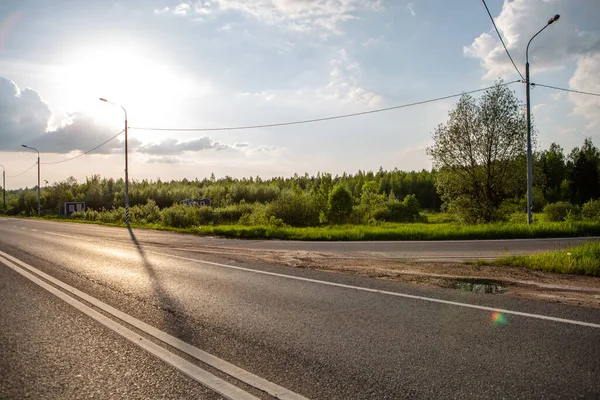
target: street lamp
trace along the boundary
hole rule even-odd
[[[536,33],[529,41],[526,48],[526,76],[525,80],[526,86],[526,101],[527,123],[527,206],[528,224],[532,225],[532,207],[533,203],[532,184],[532,154],[531,131],[531,120],[530,87],[530,68],[528,56],[529,47],[531,43],[531,41],[547,27],[559,19],[560,15],[557,14],[550,19],[545,26]]]
[[[125,130],[124,128],[125,136],[125,200],[126,220],[126,224],[129,228],[130,223],[129,212],[129,193],[128,170],[128,123],[127,112],[124,107],[117,104],[111,102],[103,98],[99,98],[99,100],[107,103],[113,105],[120,107],[123,109],[125,116]]]
[[[5,211],[6,209],[6,197],[5,178],[5,168],[4,166],[0,164],[0,168],[1,166],[3,170],[2,176],[3,180],[2,188],[3,186],[3,207]]]
[[[38,210],[38,217],[42,216],[41,215],[40,198],[40,154],[38,150],[32,147],[26,146],[27,145],[22,145],[22,147],[30,149],[36,151],[38,155],[37,163],[38,167],[38,179],[37,190]]]

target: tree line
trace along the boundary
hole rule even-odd
[[[264,179],[260,177],[234,178],[228,176],[216,179],[214,174],[201,180],[133,180],[130,184],[130,205],[142,220],[156,220],[159,211],[175,207],[187,225],[199,217],[206,223],[284,224],[299,226],[387,221],[404,222],[425,220],[419,210],[444,211],[467,223],[487,222],[506,219],[514,212],[526,213],[526,122],[524,108],[511,90],[500,81],[478,99],[464,94],[449,115],[448,121],[434,129],[434,145],[427,150],[433,161],[433,169],[407,172],[398,170],[359,171],[355,174],[333,175],[329,173],[308,174]],[[560,202],[577,206],[600,198],[600,152],[587,137],[581,146],[566,154],[558,144],[552,143],[548,149],[534,153],[533,210],[538,212],[548,205]],[[64,202],[83,201],[92,212],[84,218],[116,218],[114,222],[119,222],[124,204],[124,181],[93,175],[80,183],[72,177],[41,189],[41,208],[44,215],[61,214]],[[11,215],[35,215],[37,207],[37,188],[8,191],[5,213]],[[212,207],[184,211],[179,204],[183,199],[211,199]],[[178,216],[167,211],[159,218],[172,220]]]

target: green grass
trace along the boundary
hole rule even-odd
[[[524,223],[495,223],[472,225],[445,222],[431,223],[384,223],[376,225],[343,225],[299,228],[291,227],[231,225],[205,225],[189,228],[178,228],[157,224],[131,225],[136,228],[153,229],[205,235],[212,235],[232,238],[259,239],[306,240],[317,241],[361,241],[384,240],[396,241],[407,240],[463,240],[508,239],[600,236],[600,224],[591,222],[545,222],[539,221],[530,226]],[[126,226],[123,224],[113,224],[67,219],[63,217],[44,217],[44,219],[114,226]]]
[[[409,224],[383,224],[374,226],[362,225],[351,225],[301,228],[264,226],[246,226],[236,225],[204,226],[187,230],[193,233],[208,234],[236,238],[254,239],[265,238],[295,240],[335,241],[403,240],[457,240],[539,238],[589,236],[600,235],[600,224],[583,222],[569,224],[565,223],[551,223],[547,222],[532,225],[507,223],[501,224],[464,225],[452,223],[425,224],[421,223]]]
[[[512,256],[497,260],[495,264],[526,268],[550,272],[596,276],[600,276],[600,242],[589,242],[584,244],[560,250],[523,256]]]

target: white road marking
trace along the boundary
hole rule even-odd
[[[75,239],[79,240],[83,238],[79,237],[78,237],[62,234],[46,231],[44,233],[52,235],[57,236],[68,238]]]
[[[425,301],[448,305],[502,313],[530,318],[583,326],[600,329],[600,324],[561,318],[543,315],[490,307],[458,302],[408,294],[343,284],[301,277],[253,269],[225,264],[201,260],[151,251],[147,251],[147,253],[199,263],[253,273],[278,277],[300,281],[348,289],[380,294]]]
[[[204,385],[229,399],[252,400],[259,400],[256,397],[213,375],[180,357],[170,352],[166,349],[148,340],[131,330],[119,324],[88,306],[59,290],[7,260],[0,258],[0,262],[4,264],[18,273],[25,277],[93,319],[140,347]]]
[[[1,256],[0,261],[23,275],[27,274],[45,285],[51,288],[71,300],[85,307],[89,308],[71,297],[40,280],[22,269],[26,269],[31,272],[100,309],[177,349],[197,359],[202,362],[231,376],[236,379],[282,400],[309,400],[304,397],[285,388],[264,379],[168,334],[155,328],[96,299],[16,258],[6,253],[0,251]],[[180,358],[159,346],[158,347],[168,354],[167,358]],[[132,332],[136,337],[134,343],[138,344],[140,336]],[[112,323],[125,330],[127,329],[107,318]],[[242,399],[242,397],[230,397],[234,399]],[[150,343],[157,346],[152,342],[145,340],[145,343]],[[200,370],[211,376],[207,371]],[[221,379],[213,376],[215,380]],[[111,328],[120,334],[121,332]],[[188,361],[181,359],[184,363]],[[173,366],[179,369],[178,365]],[[106,317],[100,314],[105,319]]]

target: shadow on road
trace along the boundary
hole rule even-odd
[[[153,299],[152,304],[161,310],[166,311],[164,318],[165,328],[167,328],[180,339],[186,341],[190,340],[192,335],[193,330],[187,318],[183,312],[184,307],[181,302],[168,292],[163,286],[156,272],[156,267],[149,261],[144,249],[137,239],[132,229],[128,227],[129,234],[132,242],[136,248],[141,260],[141,263],[147,274],[151,285]]]

